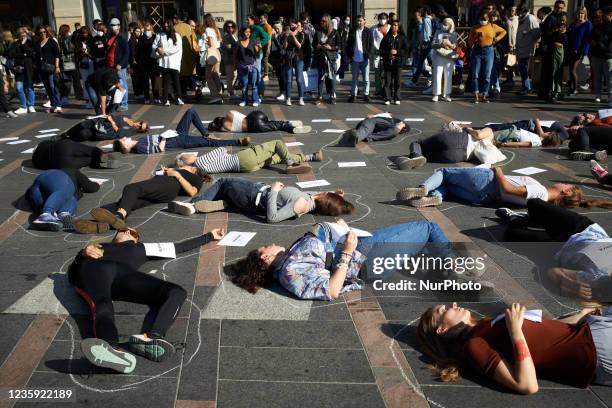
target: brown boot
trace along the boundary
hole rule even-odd
[[[79,219],[74,221],[74,231],[83,234],[100,234],[105,233],[109,231],[110,227],[108,223],[101,223],[93,221],[87,220],[83,220]]]
[[[109,224],[112,228],[117,229],[125,228],[125,221],[121,218],[106,209],[102,208],[95,208],[90,211],[91,215],[96,221]]]

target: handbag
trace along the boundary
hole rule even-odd
[[[517,59],[515,54],[513,53],[508,53],[507,56],[506,62],[506,66],[511,67],[515,66],[517,63]]]
[[[207,52],[206,61],[206,65],[214,65],[221,61],[221,56],[219,50],[216,48],[208,48]]]
[[[45,62],[42,62],[40,66],[40,69],[43,73],[48,74],[53,74],[55,71],[55,66],[56,65]]]

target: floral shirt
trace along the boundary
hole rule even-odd
[[[584,230],[571,236],[555,256],[561,266],[574,269],[579,269],[578,274],[578,280],[582,282],[589,283],[593,282],[603,277],[612,275],[612,262],[608,259],[603,262],[595,262],[583,253],[591,248],[600,249],[612,242],[605,230],[599,224],[595,223],[590,225]]]
[[[292,245],[287,252],[284,259],[275,272],[275,276],[283,287],[301,299],[333,300],[329,294],[329,281],[332,273],[335,269],[343,249],[343,244],[335,241],[328,242],[308,232],[305,236]],[[358,277],[361,266],[367,257],[355,250],[350,261],[342,293],[362,288],[362,282]],[[328,252],[332,255],[331,270],[326,269],[326,258]]]

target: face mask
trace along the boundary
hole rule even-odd
[[[387,21],[386,19],[379,19],[379,24],[382,25],[386,25]]]
[[[447,31],[449,30],[449,26],[447,25],[442,25],[441,27],[443,31]]]
[[[485,25],[487,25],[488,21],[481,20],[480,23],[480,24],[484,26]]]
[[[145,31],[144,34],[147,38],[151,38],[153,33],[151,32],[153,31]]]
[[[345,25],[348,25],[346,26],[350,25],[350,21],[351,20],[347,19],[344,21]]]

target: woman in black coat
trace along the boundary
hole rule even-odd
[[[35,54],[35,47],[33,42],[27,37],[27,30],[24,26],[18,29],[18,39],[10,47],[8,53],[9,58],[14,61],[12,71],[15,75],[16,87],[19,99],[20,108],[15,111],[16,114],[36,113],[34,106],[35,102],[35,95],[33,87],[33,70]]]
[[[389,31],[385,36],[381,42],[379,50],[382,59],[384,72],[384,84],[385,104],[389,106],[392,102],[398,106],[400,103],[399,91],[400,87],[400,79],[401,69],[403,65],[408,47],[408,42],[406,37],[401,31],[399,27],[399,22],[396,20],[391,22],[391,27]]]

